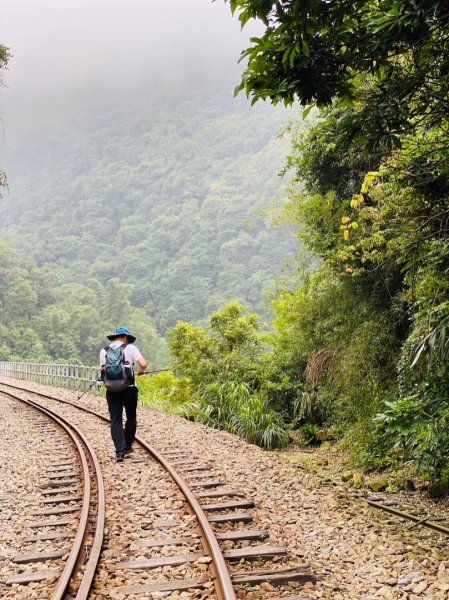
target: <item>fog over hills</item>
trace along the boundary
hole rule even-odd
[[[173,90],[184,91],[205,82],[218,84],[226,77],[238,81],[238,58],[250,35],[257,32],[256,26],[250,24],[241,33],[238,21],[232,17],[228,5],[210,0],[173,0],[169,3],[164,0],[44,0],[37,2],[30,0],[4,0],[0,8],[0,41],[11,49],[12,56],[5,79],[8,88],[1,90],[1,111],[3,119],[21,110],[32,111],[45,108],[48,114],[61,109],[65,112],[94,100],[114,104],[130,95],[159,97]]]
[[[3,127],[0,166],[7,171],[10,189],[0,201],[0,235],[16,250],[30,254],[38,264],[55,266],[63,279],[89,285],[94,281],[104,285],[113,277],[131,286],[131,303],[145,312],[162,334],[179,319],[198,320],[231,298],[237,298],[262,312],[265,292],[295,249],[294,240],[270,227],[262,212],[283,200],[283,183],[277,175],[287,153],[288,140],[275,140],[277,132],[291,112],[262,105],[251,109],[245,97],[232,98],[239,76],[238,58],[248,38],[223,3],[204,0],[185,2],[102,0],[75,2],[33,2],[7,0],[2,6],[0,38],[13,54],[1,93]]]

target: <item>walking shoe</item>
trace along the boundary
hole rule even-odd
[[[116,462],[123,462],[125,455],[125,453],[123,452],[117,452],[116,455]]]
[[[127,455],[129,455],[134,452],[134,449],[131,447],[126,447],[124,453],[126,458]]]

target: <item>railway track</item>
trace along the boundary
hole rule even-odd
[[[449,537],[449,518],[446,510],[438,510],[438,504],[434,501],[432,507],[430,499],[426,502],[415,502],[410,505],[409,499],[402,497],[398,501],[394,495],[386,493],[373,493],[368,489],[360,489],[350,494],[351,498],[356,501],[361,501],[380,512],[390,515],[399,519],[413,522],[409,525],[403,527],[404,531],[416,530],[416,528],[421,527],[428,529],[440,534],[444,537]],[[322,481],[322,485],[332,489],[336,485],[341,486],[341,480],[320,474],[315,473]],[[301,448],[301,454],[310,454],[314,451]],[[298,464],[295,466],[305,470],[308,470]]]
[[[109,538],[117,528],[117,541],[122,549],[121,555],[111,562],[109,554],[105,559],[99,555],[101,577],[96,579],[92,576],[90,587],[113,598],[142,598],[152,594],[187,593],[194,597],[233,600],[240,586],[270,585],[265,597],[276,598],[275,586],[283,586],[283,596],[289,595],[288,584],[316,581],[313,575],[304,565],[286,566],[282,562],[289,556],[286,548],[269,544],[267,531],[254,528],[250,525],[253,517],[249,511],[255,507],[253,501],[242,498],[240,491],[226,487],[209,465],[189,455],[188,451],[170,446],[157,450],[144,439],[137,437],[138,450],[135,458],[126,460],[119,467],[137,470],[140,478],[154,462],[164,471],[165,481],[159,473],[153,476],[159,482],[147,494],[137,499],[137,504],[149,508],[141,509],[142,519],[139,529],[125,534],[120,526],[109,527]],[[0,392],[24,402],[23,395],[37,397],[51,405],[52,419],[64,420],[53,411],[54,403],[81,414],[89,414],[108,426],[108,418],[95,411],[49,394],[39,393],[1,382]],[[107,589],[104,572],[111,568],[116,584]],[[37,407],[37,401],[28,400],[30,406]],[[66,424],[72,434],[76,426]],[[89,596],[69,596],[77,599]],[[83,438],[83,444],[87,447],[87,439]],[[61,469],[66,465],[52,467]],[[94,462],[92,457],[85,462]]]
[[[449,537],[449,527],[441,523],[444,520],[447,524],[448,519],[447,516],[433,516],[427,511],[421,511],[417,515],[415,507],[403,507],[397,502],[393,502],[386,500],[382,502],[381,499],[372,499],[364,498],[363,500],[372,507],[383,512],[387,513],[404,520],[412,521],[412,525],[408,525],[407,529],[410,530],[416,527],[421,526],[443,535]]]
[[[69,445],[55,447],[56,452],[61,450],[63,454],[50,463],[46,474],[47,482],[41,491],[43,508],[29,515],[37,518],[27,523],[27,528],[33,530],[33,534],[25,537],[24,542],[28,544],[36,542],[71,539],[71,549],[65,547],[48,551],[29,551],[13,558],[13,564],[30,565],[65,558],[64,566],[60,569],[48,570],[29,570],[10,576],[6,582],[9,585],[17,584],[21,585],[55,579],[55,584],[50,596],[53,600],[65,598],[69,589],[74,599],[83,600],[87,598],[90,590],[101,550],[104,532],[105,494],[101,468],[92,446],[80,430],[68,422],[65,418],[33,401],[23,399],[9,394],[10,397],[21,402],[41,416],[41,427],[48,432],[49,422],[54,423],[66,436]],[[72,524],[75,514],[77,518],[77,528],[75,534],[67,527]]]

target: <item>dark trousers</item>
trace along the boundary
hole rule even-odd
[[[137,425],[136,415],[137,407],[138,391],[137,387],[132,386],[121,392],[115,393],[107,391],[106,394],[111,423],[111,434],[115,447],[117,453],[125,451],[125,448],[131,447],[134,441]],[[125,408],[126,416],[126,423],[123,429],[123,408]]]

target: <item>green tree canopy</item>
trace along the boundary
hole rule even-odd
[[[436,124],[447,111],[447,96],[449,89],[449,24],[447,3],[442,0],[368,0],[323,2],[319,0],[228,0],[233,11],[237,11],[242,25],[252,18],[261,20],[265,25],[264,35],[251,39],[252,45],[242,53],[248,62],[238,89],[246,91],[255,100],[268,98],[275,102],[292,103],[297,97],[303,106],[315,103],[320,106],[328,105],[335,99],[351,104],[363,102],[361,114],[356,114],[348,125],[348,135],[353,136],[361,132],[370,136],[373,143],[383,136],[392,144],[400,145],[398,134],[409,130],[424,119],[429,124]]]
[[[6,67],[10,56],[8,48],[0,44],[0,86],[3,85],[3,71]],[[5,171],[0,170],[0,187],[7,187],[7,180]]]
[[[129,299],[131,287],[114,278],[104,285],[90,280],[87,285],[62,282],[59,272],[48,267],[38,268],[30,258],[14,253],[4,242],[0,242],[0,360],[26,360],[34,362],[68,362],[97,365],[99,350],[106,341],[106,335],[114,330],[117,325],[125,324],[138,334],[138,346],[153,368],[164,367],[168,359],[165,341],[159,336],[143,310],[131,306]]]

